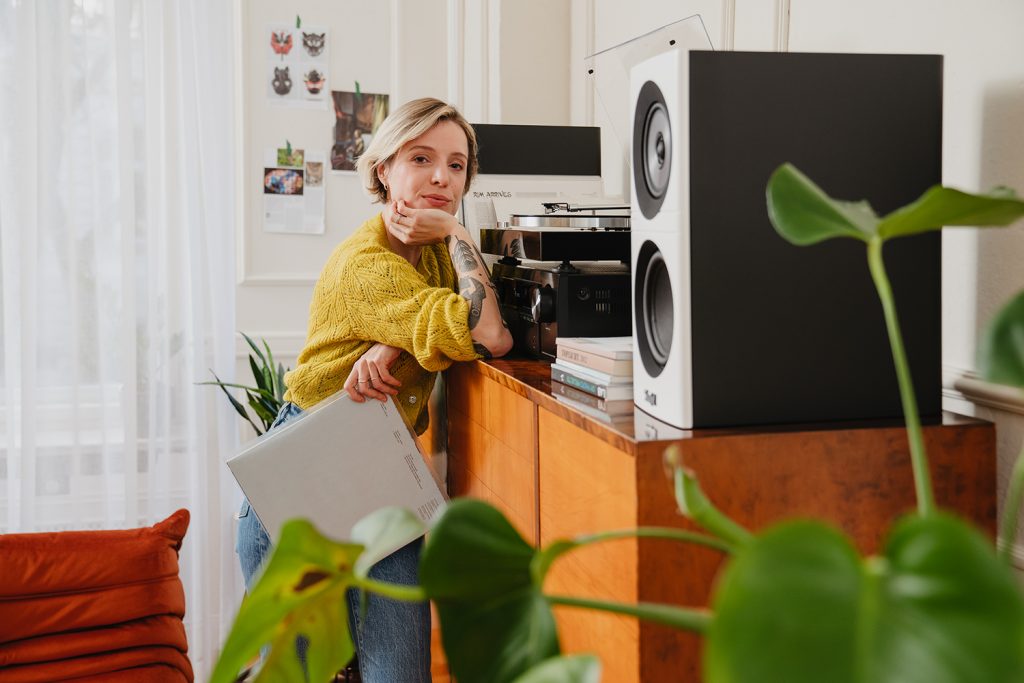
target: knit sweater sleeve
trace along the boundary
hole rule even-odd
[[[440,371],[449,367],[453,361],[473,360],[480,357],[474,350],[468,324],[469,302],[450,288],[433,286],[404,258],[385,249],[361,251],[353,255],[341,274],[342,291],[351,293],[345,297],[353,336],[363,340],[383,343],[408,351],[427,371]]]

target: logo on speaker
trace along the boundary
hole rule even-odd
[[[650,405],[654,406],[657,402],[657,398],[656,394],[651,392],[647,390],[644,390],[644,398]]]

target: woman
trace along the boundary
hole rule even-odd
[[[482,259],[466,229],[453,216],[478,167],[475,132],[456,109],[436,99],[424,98],[404,104],[384,121],[356,167],[368,192],[385,207],[334,250],[320,276],[311,302],[307,341],[295,370],[286,376],[288,393],[275,427],[342,389],[355,401],[395,397],[419,435],[428,425],[427,401],[437,373],[454,362],[504,355],[513,345]],[[403,603],[371,595],[365,618],[360,624],[358,597],[350,590],[350,622],[365,683],[430,682],[430,615],[428,604]],[[269,552],[269,537],[245,501],[240,516],[239,553],[247,588]],[[370,572],[372,578],[407,584],[416,584],[421,538],[379,562]]]

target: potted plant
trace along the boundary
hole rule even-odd
[[[219,386],[227,397],[238,414],[252,426],[258,437],[269,429],[284,402],[285,387],[284,376],[289,369],[280,363],[276,363],[270,348],[266,341],[262,339],[263,351],[254,340],[244,333],[240,333],[255,354],[249,353],[249,363],[256,386],[252,386],[223,382],[210,370],[216,381],[201,382],[197,384]],[[227,388],[242,389],[245,393],[248,405],[263,427],[258,426],[246,409]]]
[[[438,607],[445,650],[454,676],[461,683],[527,683],[599,680],[599,662],[590,656],[561,657],[551,605],[571,605],[626,614],[705,634],[704,677],[707,682],[995,682],[1024,680],[1024,597],[1007,559],[1024,482],[1024,466],[1019,458],[1007,496],[1001,558],[984,535],[952,514],[936,509],[917,409],[893,298],[882,256],[885,241],[951,225],[999,226],[1024,216],[1024,202],[1004,190],[981,196],[935,186],[914,202],[880,218],[866,202],[834,201],[792,166],[784,165],[773,174],[767,187],[768,213],[777,232],[795,245],[806,245],[837,237],[864,241],[869,267],[883,307],[904,409],[918,503],[917,511],[895,522],[879,555],[861,558],[848,538],[830,526],[816,521],[786,521],[752,534],[721,513],[703,493],[694,474],[681,467],[673,448],[668,451],[679,509],[709,533],[643,528],[557,541],[537,550],[523,540],[497,510],[477,500],[455,500],[430,534],[421,561],[421,587],[394,586],[371,581],[366,574],[393,532],[421,523],[410,512],[394,509],[380,510],[356,525],[351,543],[331,542],[301,519],[288,523],[260,582],[242,606],[212,679],[214,683],[229,682],[244,662],[268,642],[273,649],[256,681],[303,680],[292,646],[299,632],[309,637],[308,668],[310,681],[326,680],[352,653],[343,596],[351,586],[406,600],[432,599]],[[715,587],[710,609],[648,604],[625,604],[548,595],[542,590],[547,569],[562,555],[581,546],[627,535],[654,536],[711,546],[729,554]],[[999,314],[985,335],[982,368],[990,380],[1024,385],[1024,293]]]

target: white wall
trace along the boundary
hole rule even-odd
[[[454,102],[473,122],[567,124],[569,120],[568,66],[569,0],[506,2],[499,0],[425,0],[370,3],[306,0],[284,3],[267,0],[238,0],[241,19],[239,111],[243,111],[240,167],[244,169],[243,221],[239,229],[237,330],[266,338],[277,355],[292,365],[305,339],[308,305],[314,281],[331,250],[378,209],[364,194],[355,175],[326,175],[326,229],[323,235],[281,235],[262,232],[262,158],[264,147],[282,145],[286,137],[295,148],[330,150],[333,112],[280,108],[267,104],[263,80],[266,26],[277,23],[293,25],[297,13],[305,26],[326,26],[329,30],[329,87],[349,90],[357,79],[363,91],[390,93],[392,107],[415,97],[434,96]],[[238,342],[240,378],[248,375],[243,342]]]
[[[978,0],[969,4],[947,0],[864,0],[854,3],[843,0],[686,0],[640,0],[627,4],[606,0],[575,0],[573,4],[574,59],[585,53],[580,46],[590,44],[595,52],[697,12],[702,15],[716,49],[836,52],[925,53],[944,54],[944,183],[976,192],[1000,183],[1024,191],[1024,41],[1019,38],[1024,22],[1024,4],[1016,0]],[[944,235],[943,330],[944,390],[946,408],[996,421],[999,444],[999,497],[1024,436],[1024,403],[1019,395],[977,380],[975,354],[980,329],[998,307],[1024,285],[1024,224],[1013,229],[981,231],[963,229],[947,230]],[[587,86],[574,74],[572,111],[575,123],[601,119],[599,103],[590,112]],[[605,169],[610,176],[618,169]]]

